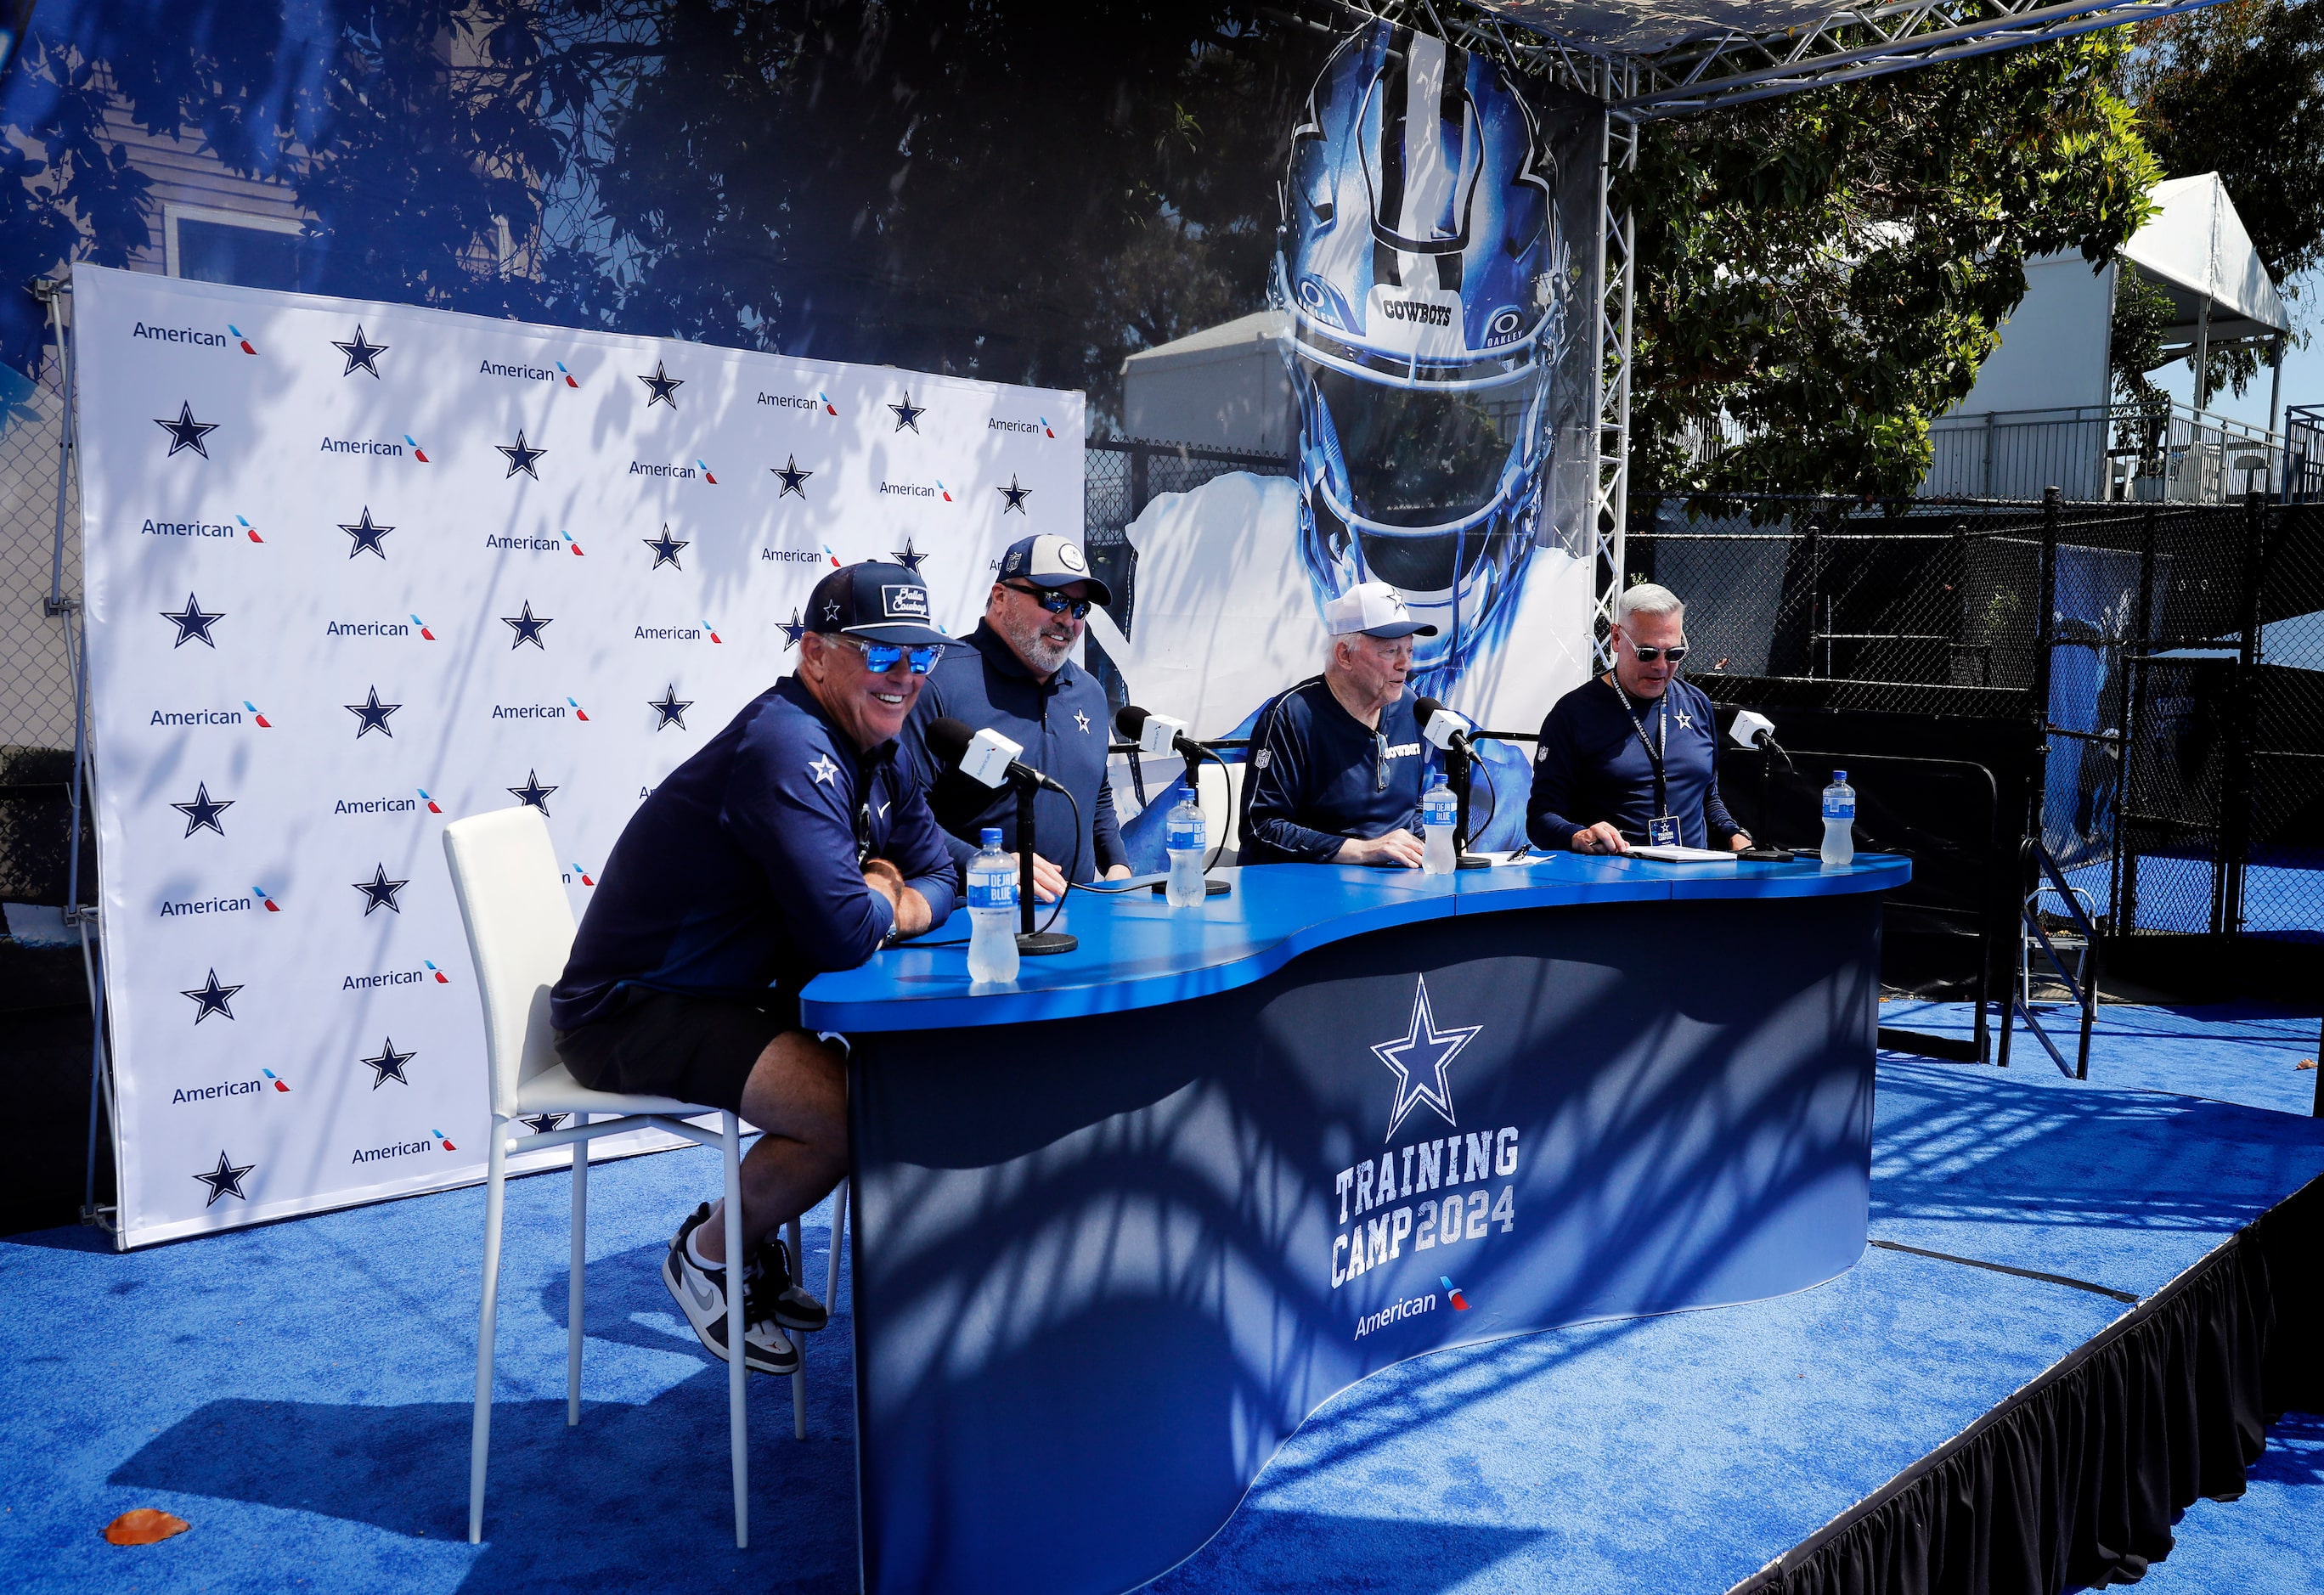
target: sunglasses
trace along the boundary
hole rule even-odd
[[[1012,583],[1002,584],[1011,590],[1031,597],[1050,614],[1070,613],[1076,620],[1085,619],[1093,605],[1088,598],[1072,598],[1057,589],[1019,585]]]
[[[908,655],[910,674],[919,676],[927,675],[942,652],[942,645],[926,645],[906,648],[899,645],[873,643],[853,638],[841,638],[863,655],[868,671],[875,675],[885,675]]]
[[[1632,650],[1636,659],[1641,663],[1651,664],[1666,656],[1673,666],[1682,663],[1691,651],[1687,645],[1681,644],[1665,648],[1648,646],[1634,646]]]

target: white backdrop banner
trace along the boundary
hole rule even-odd
[[[480,1178],[487,1123],[478,1001],[438,836],[449,818],[526,801],[547,813],[578,915],[603,860],[643,794],[788,668],[789,629],[822,572],[870,557],[918,562],[948,630],[974,623],[1001,549],[1026,533],[1083,531],[1082,395],[80,267],[74,272],[75,335],[105,966],[113,1049],[122,1235],[132,1245]]]

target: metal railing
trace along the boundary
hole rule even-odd
[[[2286,438],[2173,401],[2164,409],[2109,405],[1947,415],[1931,423],[1932,463],[1918,496],[1925,499],[2033,500],[2054,485],[2068,502],[2134,502],[2215,505],[2234,502],[2254,491],[2277,497],[2289,477]]]

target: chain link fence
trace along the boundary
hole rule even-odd
[[[64,623],[45,611],[51,590],[60,438],[65,408],[51,361],[43,380],[36,383],[0,367],[0,748],[69,749],[73,744],[73,690]],[[78,491],[68,493],[64,561],[60,585],[63,596],[77,599],[81,592]]]

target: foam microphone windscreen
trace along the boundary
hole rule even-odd
[[[929,723],[923,734],[923,741],[929,751],[945,769],[956,769],[966,753],[974,733],[965,723],[954,717],[943,717]]]
[[[1414,710],[1416,724],[1425,729],[1430,721],[1444,710],[1444,705],[1432,697],[1419,697],[1415,700]]]
[[[1113,722],[1116,731],[1128,741],[1139,742],[1141,738],[1148,713],[1139,706],[1125,705],[1116,712]]]

